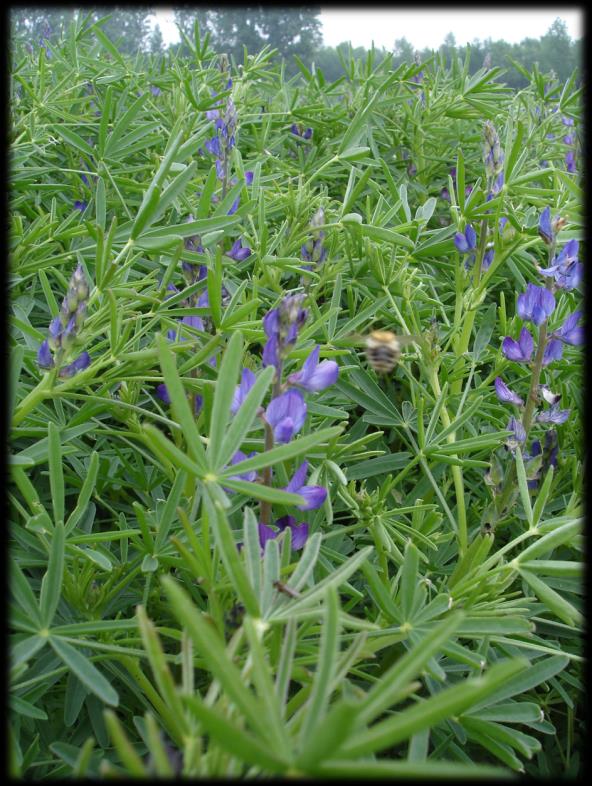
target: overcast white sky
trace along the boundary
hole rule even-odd
[[[350,39],[353,46],[370,47],[373,39],[376,46],[391,49],[396,39],[405,37],[418,50],[427,47],[437,49],[450,31],[454,34],[457,44],[463,45],[476,39],[506,40],[511,43],[516,43],[528,37],[537,38],[544,35],[557,17],[565,21],[570,37],[577,39],[583,36],[583,13],[581,8],[568,6],[536,10],[529,8],[481,10],[425,8],[421,10],[412,10],[405,8],[377,8],[355,9],[321,8],[321,16],[324,44],[331,47]],[[156,8],[155,12],[166,45],[179,39],[171,8]]]

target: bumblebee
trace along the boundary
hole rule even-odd
[[[401,355],[401,348],[406,345],[417,341],[417,337],[408,335],[406,336],[398,336],[389,331],[374,331],[365,338],[366,356],[371,367],[379,374],[388,374],[393,370]]]

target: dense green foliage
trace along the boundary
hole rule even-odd
[[[48,47],[15,42],[10,75],[10,416],[11,772],[29,779],[183,773],[197,777],[471,777],[526,772],[534,776],[578,774],[582,747],[581,348],[566,344],[562,358],[536,371],[571,414],[557,427],[558,459],[551,466],[526,454],[550,426],[534,420],[522,452],[512,440],[507,418],[518,411],[497,398],[492,382],[501,375],[525,399],[535,370],[506,359],[501,341],[520,332],[517,297],[548,263],[549,249],[537,230],[544,207],[565,219],[558,246],[582,236],[579,175],[565,170],[565,117],[578,162],[581,106],[574,75],[562,82],[534,68],[524,89],[512,91],[501,68],[470,70],[469,61],[408,63],[344,57],[344,77],[333,83],[305,67],[290,79],[268,50],[252,53],[231,73],[195,27],[186,37],[189,54],[122,55],[102,29],[78,21]],[[309,317],[285,361],[287,373],[297,372],[313,347],[339,364],[339,380],[320,392],[306,393],[308,417],[298,436],[270,449],[256,413],[270,398],[273,373],[261,366],[269,311],[293,293],[304,293]],[[78,297],[87,312],[73,339],[75,354],[89,352],[90,365],[66,377],[37,364],[49,327]],[[380,329],[417,335],[391,374],[380,377],[369,366],[357,336]],[[237,111],[236,143],[228,163],[235,179],[218,179],[210,149],[215,109],[228,112],[230,97]],[[289,526],[261,552],[257,526],[266,505],[309,526],[305,548],[292,550]],[[495,124],[504,152],[504,186],[488,201],[482,147],[485,120]],[[284,489],[305,457],[312,483],[328,489],[322,508],[300,511],[301,495]],[[557,290],[552,331],[581,304],[578,288]],[[454,234],[472,224],[480,234],[476,262],[458,253]],[[235,416],[230,405],[244,366],[256,373],[257,382]],[[323,232],[327,258],[315,265],[302,259],[312,232]],[[181,263],[207,266],[206,277],[187,285]],[[241,481],[228,460],[239,450],[254,456],[240,464]],[[68,285],[75,270],[89,279],[91,292]],[[481,271],[487,241],[494,253],[492,265]],[[237,261],[237,240],[253,252]],[[164,382],[171,403],[156,395]],[[200,316],[200,328],[179,320]]]

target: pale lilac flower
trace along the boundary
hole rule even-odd
[[[302,370],[289,376],[287,382],[291,385],[295,385],[304,389],[309,392],[318,392],[325,389],[337,381],[339,370],[338,364],[332,360],[323,360],[319,365],[319,359],[320,347],[316,346],[312,351],[303,365]]]
[[[562,326],[551,334],[552,336],[565,343],[576,346],[581,345],[584,341],[584,327],[577,325],[583,313],[579,310],[574,312],[566,318]]]
[[[505,384],[501,377],[496,377],[494,384],[496,393],[500,401],[507,403],[511,403],[520,406],[524,404],[523,400]]]
[[[307,407],[302,394],[296,390],[290,390],[271,400],[265,412],[265,419],[273,429],[275,441],[281,443],[288,443],[301,429],[306,419]]]
[[[519,444],[524,443],[526,439],[526,432],[521,422],[515,418],[511,417],[505,429],[513,432],[513,436],[508,439],[508,446],[511,448],[515,448]]]
[[[557,339],[552,338],[546,345],[543,356],[542,365],[546,366],[553,361],[561,359],[563,350],[562,342]]]
[[[90,365],[91,361],[90,355],[84,350],[73,362],[66,366],[61,368],[59,372],[59,377],[72,377],[78,372],[86,369]]]
[[[304,461],[296,471],[289,484],[285,487],[285,491],[301,495],[305,500],[304,504],[297,506],[299,510],[311,510],[320,508],[326,499],[327,491],[324,487],[318,486],[311,486],[305,485],[305,482],[308,469],[308,462]]]
[[[566,243],[562,250],[554,259],[550,267],[545,269],[539,268],[539,273],[547,277],[551,276],[555,279],[555,283],[558,288],[563,288],[569,291],[577,287],[581,281],[583,276],[583,265],[578,262],[578,257],[579,243],[577,239],[572,239]]]
[[[510,337],[505,337],[502,343],[502,351],[507,359],[518,362],[530,362],[534,347],[533,339],[527,328],[523,327],[517,342]]]
[[[38,365],[42,368],[47,369],[52,368],[54,364],[53,358],[49,344],[47,339],[41,343],[38,351],[37,360]]]
[[[242,246],[242,239],[238,238],[233,244],[230,250],[225,254],[236,261],[242,261],[250,256],[252,252],[248,246]]]
[[[470,224],[466,226],[464,233],[458,232],[455,234],[454,243],[459,253],[464,254],[471,252],[476,248],[476,232]]]
[[[553,295],[549,290],[544,287],[538,287],[529,283],[525,293],[518,295],[517,308],[518,315],[525,321],[530,321],[539,326],[548,318],[555,308],[555,300]]]
[[[541,423],[547,423],[562,424],[568,419],[571,409],[560,410],[557,404],[553,404],[548,410],[541,412],[536,416],[536,420]]]
[[[561,398],[561,394],[557,394],[552,392],[546,385],[539,385],[539,391],[541,395],[548,404],[554,405],[558,403]]]

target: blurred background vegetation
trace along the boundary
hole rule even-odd
[[[344,54],[350,50],[348,42],[335,47],[323,46],[319,6],[275,8],[258,6],[230,7],[211,9],[179,6],[175,11],[175,20],[181,31],[191,38],[196,18],[202,31],[211,34],[210,42],[216,51],[224,51],[237,62],[243,62],[243,47],[253,54],[268,46],[277,50],[276,57],[284,57],[288,76],[298,70],[296,56],[309,66],[312,62],[328,81],[338,80],[344,73]],[[567,31],[566,24],[558,17],[541,38],[525,38],[519,43],[512,44],[502,40],[476,40],[471,43],[471,74],[482,67],[485,61],[491,66],[509,67],[513,60],[529,72],[536,62],[542,73],[553,71],[562,83],[581,62],[582,40],[573,41]],[[95,7],[88,15],[88,26],[104,19],[102,26],[109,38],[117,44],[121,52],[127,54],[171,52],[189,57],[190,51],[183,39],[166,47],[158,24],[153,25],[154,8],[150,7],[115,8],[111,7]],[[21,38],[33,46],[58,38],[79,11],[71,8],[25,7],[11,10],[12,39]],[[413,60],[416,55],[424,62],[435,52],[429,48],[418,50],[405,37],[393,41],[393,68]],[[464,59],[469,46],[457,46],[453,32],[448,32],[438,52],[449,64],[456,54]],[[503,78],[508,87],[520,89],[527,86],[528,80],[518,69],[510,68]],[[364,47],[355,47],[353,51],[354,58],[364,58],[368,50]],[[387,49],[381,48],[375,51],[375,65],[387,55]]]

